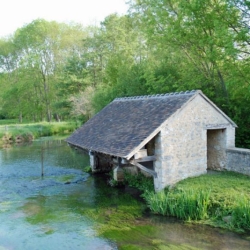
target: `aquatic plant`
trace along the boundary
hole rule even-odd
[[[246,230],[250,230],[250,177],[245,175],[227,171],[228,172],[215,172],[197,177],[189,178],[176,184],[174,188],[165,190],[158,193],[150,192],[146,192],[144,195],[146,201],[150,209],[155,213],[170,216],[174,216],[181,219],[188,220],[203,220],[203,223],[238,231]]]
[[[208,217],[208,207],[209,203],[210,191],[206,191],[200,190],[198,191],[190,189],[191,190],[166,191],[162,191],[157,193],[151,192],[147,192],[143,195],[150,209],[155,213],[170,216],[174,216],[180,219],[189,220],[197,220],[204,219]]]
[[[92,173],[92,170],[91,166],[87,166],[85,167],[84,167],[83,171],[87,173]]]
[[[178,183],[172,188],[167,188],[160,192],[155,193],[153,183],[153,179],[145,177],[143,174],[133,175],[125,171],[125,183],[130,186],[137,188],[142,192],[142,196],[145,200],[149,209],[154,213],[166,216],[172,216],[187,221],[191,220],[194,221],[203,220],[203,223],[238,231],[246,230],[250,230],[250,177],[242,174],[227,171],[225,172],[218,172],[214,171],[210,174],[207,174],[197,177],[188,178]]]
[[[235,201],[235,206],[232,210],[232,220],[230,221],[231,227],[232,225],[235,229],[236,228],[242,229],[242,228],[250,230],[250,200],[244,195],[240,195]]]

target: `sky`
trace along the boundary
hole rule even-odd
[[[66,22],[74,22],[83,24],[85,26],[92,24],[98,25],[105,17],[112,13],[125,14],[128,8],[126,4],[126,0],[2,0],[1,3],[0,26],[0,37],[6,37],[14,33],[18,29],[38,18],[42,18],[48,21]]]

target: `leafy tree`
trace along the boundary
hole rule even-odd
[[[43,121],[45,114],[48,121],[51,121],[52,115],[58,113],[58,108],[55,106],[58,101],[58,89],[59,77],[66,62],[68,57],[73,53],[78,54],[81,41],[85,34],[83,28],[78,25],[72,25],[60,24],[56,22],[48,22],[39,18],[19,29],[15,33],[12,39],[0,42],[0,66],[3,72],[7,73],[11,80],[6,86],[5,98],[10,100],[15,98],[15,96],[22,100],[23,97],[23,102],[19,102],[18,106],[24,108],[25,106],[30,107],[30,111],[24,113],[29,114],[35,118]],[[12,114],[14,109],[13,107]]]
[[[249,1],[219,0],[210,0],[206,1],[192,0],[185,1],[179,0],[130,0],[130,11],[131,15],[138,20],[137,22],[148,38],[147,42],[152,49],[151,53],[159,56],[158,63],[163,57],[159,54],[162,53],[169,63],[166,64],[170,71],[169,73],[163,65],[151,72],[153,90],[156,86],[155,77],[160,68],[167,73],[160,84],[172,84],[167,82],[168,76],[175,76],[171,79],[178,81],[165,89],[170,89],[174,87],[178,90],[182,89],[197,88],[202,90],[236,121],[245,120],[246,110],[243,106],[249,101],[250,94],[249,91],[249,31]],[[239,132],[243,136],[250,138],[250,134],[244,132],[249,131],[249,122],[243,126],[244,133],[239,130]],[[170,57],[166,56],[165,52],[169,53]],[[242,104],[237,101],[242,100]],[[245,139],[246,143],[249,139]]]

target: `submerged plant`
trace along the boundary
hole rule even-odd
[[[91,166],[87,166],[85,167],[84,167],[83,171],[87,173],[92,173],[92,170]]]

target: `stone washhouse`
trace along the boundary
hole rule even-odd
[[[124,169],[137,173],[139,170],[147,175],[153,175],[155,190],[158,191],[183,179],[204,174],[209,170],[223,170],[228,168],[228,152],[234,151],[235,147],[235,132],[236,124],[199,90],[195,91],[190,91],[157,95],[117,98],[113,101],[76,131],[66,140],[70,146],[88,151],[90,155],[90,162],[93,172],[114,170],[114,178],[119,181],[123,178],[122,174]]]

